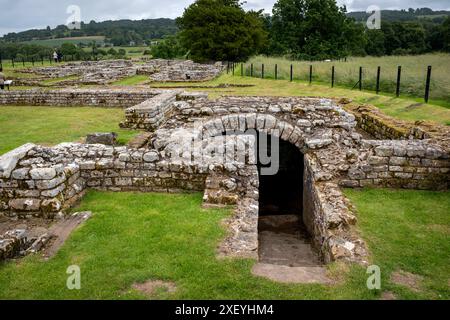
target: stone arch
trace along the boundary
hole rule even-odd
[[[305,153],[308,149],[305,139],[306,132],[298,126],[293,125],[287,120],[278,118],[274,115],[261,113],[240,113],[210,118],[200,126],[199,134],[204,138],[220,136],[227,132],[232,133],[244,133],[249,129],[280,139],[280,170],[272,176],[262,176],[259,159],[255,162],[258,169],[258,212],[253,229],[258,232],[257,243],[260,261],[267,263],[274,261],[281,264],[286,263],[291,264],[304,263],[303,258],[311,259],[306,262],[314,264],[320,263],[319,256],[312,248],[311,244],[313,233],[306,226],[305,205],[310,199],[305,197],[306,172]]]
[[[307,150],[307,146],[305,142],[304,129],[292,124],[284,119],[280,119],[273,115],[262,113],[239,113],[237,114],[223,115],[208,120],[202,124],[199,131],[199,135],[202,138],[206,138],[223,135],[224,132],[244,132],[250,129],[270,135],[295,145],[304,154]]]

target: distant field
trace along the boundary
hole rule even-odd
[[[381,66],[381,75],[380,88],[381,92],[394,94],[396,89],[397,70],[398,66],[402,66],[401,89],[401,95],[424,97],[427,68],[430,64],[432,68],[430,99],[439,100],[450,102],[450,54],[425,54],[427,55],[408,56],[362,57],[349,58],[346,62],[333,61],[328,62],[290,61],[286,59],[258,56],[251,59],[245,64],[245,74],[250,76],[250,64],[254,63],[254,76],[261,77],[262,62],[265,64],[265,77],[274,78],[275,64],[278,64],[278,79],[289,79],[290,64],[293,64],[295,80],[309,81],[309,66],[313,64],[313,81],[321,83],[331,83],[331,67],[335,65],[335,86],[352,87],[358,82],[359,74],[359,67],[363,66],[363,90],[375,91],[377,67]],[[240,75],[240,66],[235,73]]]
[[[25,42],[24,43],[32,44],[36,44],[45,46],[54,47],[58,47],[62,45],[64,43],[70,43],[77,44],[81,43],[85,44],[89,44],[93,41],[94,41],[99,45],[103,44],[106,37],[102,36],[87,36],[85,37],[74,37],[62,38],[43,40],[33,40]]]

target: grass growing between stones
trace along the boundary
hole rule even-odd
[[[280,284],[252,276],[250,270],[255,261],[243,259],[216,260],[215,249],[226,233],[219,222],[231,214],[230,210],[218,209],[201,209],[202,195],[196,194],[169,195],[165,194],[114,193],[90,191],[76,210],[93,210],[94,216],[73,234],[55,257],[46,262],[37,256],[31,256],[16,262],[8,262],[0,266],[0,299],[207,299],[379,299],[381,292],[366,289],[367,275],[362,267],[337,264],[329,266],[330,274],[337,282],[333,285],[294,285]],[[448,270],[444,270],[448,262],[448,246],[440,249],[438,241],[431,248],[431,241],[442,240],[442,234],[430,239],[424,237],[425,247],[411,243],[411,233],[419,233],[429,237],[434,232],[418,222],[410,225],[408,235],[403,235],[405,231],[404,220],[385,221],[386,228],[373,229],[373,225],[385,220],[385,213],[367,210],[359,204],[359,200],[370,201],[384,199],[384,211],[393,211],[401,205],[397,200],[403,192],[366,190],[359,193],[355,191],[348,192],[355,200],[360,210],[361,227],[374,253],[374,260],[383,268],[400,268],[425,274],[431,283],[426,282],[426,291],[418,293],[388,284],[387,288],[402,298],[436,298],[438,292],[442,298],[449,297],[446,291]],[[448,226],[448,219],[441,214],[448,205],[442,193],[428,193],[418,199],[424,203],[415,207],[415,216],[427,216],[428,227],[438,224]],[[159,291],[153,296],[147,297],[131,288],[136,283],[142,283],[149,280],[160,280],[175,284],[178,290],[173,293]],[[79,265],[81,270],[81,290],[67,290],[66,285],[67,275],[66,270],[69,265]],[[431,217],[428,211],[431,207],[439,211]],[[396,240],[388,243],[390,237],[396,236]],[[412,202],[410,196],[408,205],[415,206]]]
[[[427,120],[446,125],[450,125],[450,101],[436,101],[430,100],[430,104],[424,104],[423,99],[403,97],[397,98],[393,96],[378,94],[368,91],[351,90],[344,87],[338,87],[332,88],[328,85],[314,83],[310,85],[308,82],[298,80],[291,82],[287,80],[261,79],[240,76],[240,68],[235,70],[235,77],[231,74],[224,74],[212,81],[196,83],[195,85],[217,85],[225,83],[229,84],[246,85],[254,85],[251,87],[235,87],[206,89],[202,88],[198,89],[186,89],[189,91],[204,91],[209,92],[212,99],[221,95],[264,96],[301,96],[349,98],[362,104],[370,104],[375,106],[382,110],[387,115],[400,119],[410,121]],[[162,87],[166,86],[173,87],[187,85],[180,83],[152,83],[152,86]]]
[[[120,129],[118,125],[124,118],[124,111],[120,108],[65,107],[44,107],[34,106],[32,107],[0,106],[0,154],[5,153],[26,143],[31,142],[44,145],[51,145],[66,142],[78,141],[89,133],[98,132],[117,132],[119,135],[119,143],[125,143],[140,132]]]
[[[373,263],[381,267],[384,290],[388,290],[405,299],[419,298],[428,299],[450,299],[450,271],[449,267],[450,255],[450,193],[425,191],[377,189],[354,190],[346,189],[345,193],[355,205],[358,212],[358,226],[373,255]],[[414,292],[406,287],[394,284],[390,279],[392,273],[401,270],[423,277],[420,292]]]

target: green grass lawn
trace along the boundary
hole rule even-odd
[[[20,261],[6,263],[0,266],[0,299],[140,299],[149,298],[130,288],[135,283],[155,279],[174,282],[179,289],[174,293],[159,291],[151,299],[379,299],[381,292],[367,290],[365,269],[359,266],[329,265],[329,275],[337,281],[335,285],[294,285],[280,284],[252,276],[250,270],[255,261],[243,259],[232,259],[218,260],[215,254],[216,247],[224,236],[224,231],[219,222],[231,213],[226,209],[201,209],[202,194],[172,194],[113,193],[90,191],[76,210],[90,210],[94,212],[93,217],[73,234],[56,256],[45,262],[38,256],[30,256]],[[448,280],[450,276],[448,266],[450,248],[448,243],[450,198],[447,193],[415,191],[366,190],[362,191],[346,191],[358,208],[360,221],[359,226],[371,249],[373,262],[381,267],[383,278],[382,289],[391,291],[400,298],[450,299]],[[389,283],[389,273],[397,268],[425,276],[423,287],[418,293]],[[71,265],[79,265],[81,270],[81,290],[66,290],[67,268]]]
[[[114,82],[113,85],[126,86],[138,85],[143,83],[147,81],[149,81],[149,76],[143,75],[133,75],[135,76],[128,77],[118,81]]]
[[[358,226],[373,256],[373,262],[381,267],[386,289],[394,292],[404,298],[450,299],[450,270],[449,266],[450,258],[450,192],[444,192],[378,189],[353,190],[348,188],[345,193],[355,205],[358,211]],[[399,269],[424,277],[423,285],[424,291],[418,295],[400,286],[392,284],[388,280],[391,273]]]
[[[217,97],[221,95],[271,96],[304,96],[348,98],[360,103],[365,103],[373,105],[379,108],[386,114],[396,118],[409,121],[426,120],[446,125],[450,125],[450,101],[432,101],[428,104],[423,103],[420,99],[416,99],[405,97],[398,98],[386,95],[376,95],[375,93],[367,91],[351,90],[341,87],[330,88],[330,86],[319,84],[310,84],[304,81],[298,81],[290,82],[286,80],[261,79],[246,77],[242,77],[236,72],[235,76],[226,73],[211,81],[195,83],[196,86],[207,85],[231,84],[246,85],[254,85],[251,87],[236,87],[205,89],[203,88],[195,89],[186,89],[189,91],[204,91],[209,92],[211,97]],[[179,83],[152,83],[151,86],[162,87],[181,87],[187,84]]]
[[[290,65],[293,64],[294,78],[306,81],[309,77],[309,66],[313,65],[313,81],[329,84],[331,80],[331,68],[335,65],[335,83],[351,89],[359,80],[359,68],[363,67],[363,88],[368,90],[375,91],[377,74],[377,67],[381,66],[380,88],[381,92],[394,94],[396,90],[396,83],[398,66],[402,66],[401,87],[401,95],[423,98],[425,90],[427,67],[432,66],[430,98],[434,99],[450,101],[450,79],[449,74],[450,54],[440,53],[429,54],[410,56],[356,57],[349,57],[346,62],[342,61],[334,61],[328,62],[290,61],[286,59],[258,56],[251,59],[245,64],[246,74],[250,75],[250,64],[254,63],[254,76],[261,76],[262,63],[265,63],[265,76],[274,78],[276,63],[278,67],[278,78],[290,79]],[[237,71],[240,75],[240,65]]]
[[[35,106],[31,107],[0,106],[0,154],[5,153],[26,143],[31,142],[46,145],[51,145],[66,142],[78,141],[83,137],[90,133],[97,132],[115,132],[119,134],[119,143],[125,143],[131,138],[138,134],[138,131],[120,129],[118,125],[124,118],[124,110],[120,108],[69,107],[39,107]]]

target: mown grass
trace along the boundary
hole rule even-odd
[[[331,68],[335,65],[335,85],[351,88],[359,81],[359,66],[363,67],[363,86],[365,90],[375,91],[376,83],[377,67],[381,66],[380,88],[381,92],[394,94],[396,90],[397,71],[398,66],[402,66],[401,87],[401,95],[424,98],[427,69],[428,65],[432,67],[430,99],[450,101],[450,54],[438,53],[413,56],[356,57],[349,58],[346,62],[342,61],[322,62],[292,61],[282,58],[273,58],[258,56],[251,59],[245,65],[245,74],[250,76],[250,64],[254,63],[254,76],[260,77],[263,62],[265,66],[265,77],[274,78],[275,64],[278,64],[278,78],[283,79],[290,79],[290,65],[293,64],[294,78],[300,80],[309,81],[309,66],[313,65],[313,82],[331,84]],[[239,66],[237,73],[241,71]]]
[[[149,81],[149,77],[145,75],[133,75],[135,76],[128,77],[112,83],[113,85],[126,86],[138,85],[143,83],[147,81]]]
[[[358,211],[358,226],[372,253],[374,263],[381,267],[384,289],[395,292],[405,298],[450,299],[450,269],[448,265],[450,258],[450,192],[441,192],[375,189],[355,190],[349,189],[344,192],[355,205]],[[423,276],[423,292],[415,294],[405,287],[394,284],[389,281],[390,273],[400,270]]]
[[[253,299],[378,299],[383,290],[390,290],[401,299],[446,299],[450,298],[447,280],[449,276],[448,217],[449,199],[447,194],[432,192],[367,190],[346,192],[358,206],[361,228],[373,254],[372,261],[381,267],[383,277],[382,290],[368,290],[366,286],[367,275],[363,266],[334,264],[329,266],[329,274],[337,282],[332,285],[295,285],[281,284],[253,276],[250,271],[255,261],[243,259],[216,259],[216,247],[226,233],[219,222],[230,215],[230,211],[221,209],[201,209],[202,194],[154,194],[89,192],[76,211],[92,210],[95,215],[72,235],[57,255],[46,262],[38,256],[31,256],[16,262],[10,262],[0,265],[0,299]],[[426,280],[419,292],[391,284],[389,280],[390,271],[398,269],[414,272],[424,276]],[[178,289],[173,295],[161,290],[149,298],[130,288],[132,284],[152,279],[174,282]],[[67,267],[77,264],[81,270],[81,290],[70,290],[66,289]],[[410,206],[410,210],[404,209],[403,205]],[[384,204],[380,211],[380,199]]]
[[[43,107],[35,106],[31,107],[21,106],[0,106],[0,154],[5,153],[26,143],[31,142],[46,145],[51,145],[63,142],[79,141],[83,137],[90,133],[97,132],[115,132],[119,134],[119,143],[125,143],[139,132],[120,129],[118,125],[124,118],[124,109],[116,108],[70,107]]]
[[[308,96],[338,98],[349,98],[357,102],[364,104],[370,104],[376,106],[386,114],[399,119],[410,121],[426,120],[446,125],[450,125],[450,102],[444,102],[440,105],[432,103],[441,103],[438,101],[431,101],[427,105],[419,99],[404,97],[397,98],[393,96],[378,94],[369,91],[349,90],[348,88],[338,87],[332,88],[329,86],[314,83],[310,85],[308,82],[298,80],[291,82],[284,80],[264,79],[245,77],[241,77],[236,70],[235,76],[225,73],[212,81],[195,83],[198,86],[206,85],[210,86],[222,84],[253,85],[250,87],[236,87],[205,89],[206,88],[192,89],[186,89],[189,91],[205,91],[209,93],[212,98],[222,95],[265,96]],[[156,87],[181,87],[186,84],[178,83],[152,83],[151,86]]]
[[[80,78],[78,75],[70,75],[72,76],[68,76],[62,77],[49,79],[42,81],[42,84],[47,85],[56,85],[60,82],[68,80],[76,80]]]

